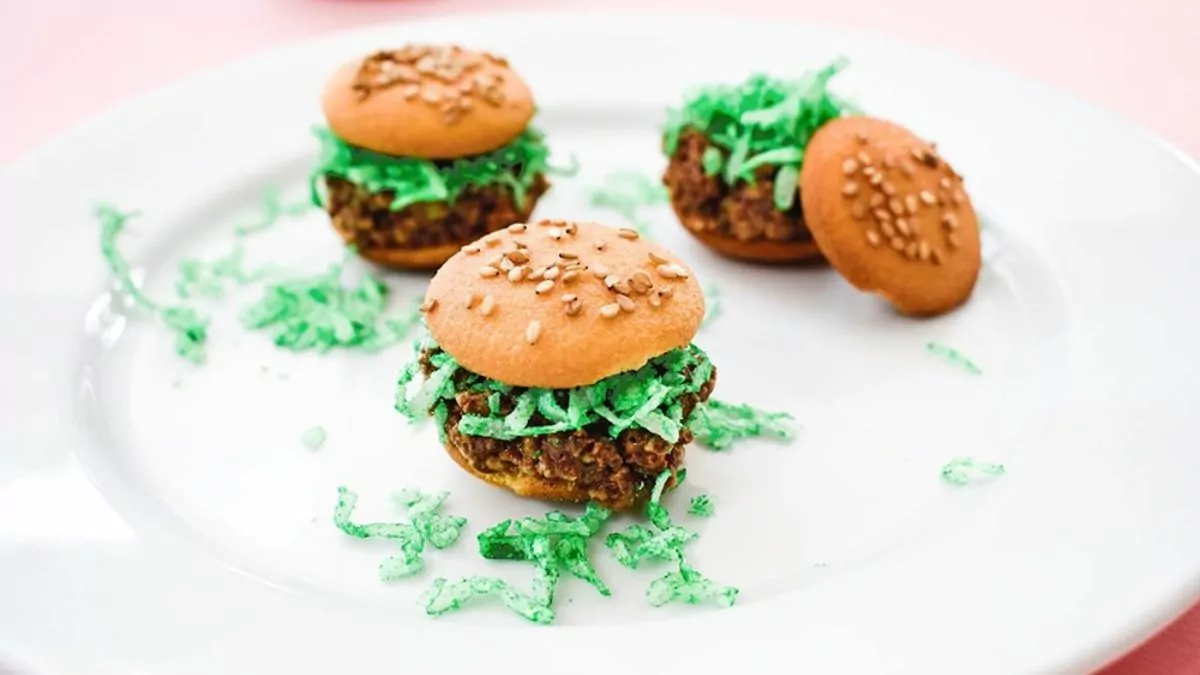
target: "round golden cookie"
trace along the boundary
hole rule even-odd
[[[510,143],[525,130],[534,114],[534,101],[526,84],[502,58],[453,46],[410,45],[396,50],[378,52],[341,66],[329,80],[320,103],[333,134],[350,144],[389,155],[437,159],[449,159],[485,153]]]
[[[916,316],[936,315],[954,309],[970,298],[981,266],[979,224],[961,177],[938,155],[934,146],[895,124],[866,116],[835,119],[819,129],[807,146],[800,178],[800,193],[806,222],[824,256],[850,283],[862,291],[878,293],[891,302],[900,313]]]
[[[441,267],[429,284],[424,305],[429,332],[440,347],[469,371],[517,387],[566,388],[588,385],[618,373],[635,370],[653,358],[691,343],[706,312],[702,289],[696,279],[671,251],[638,236],[635,231],[586,222],[543,221],[515,225],[488,235],[463,248]]]

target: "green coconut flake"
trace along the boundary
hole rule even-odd
[[[456,542],[466,524],[466,518],[442,515],[438,513],[448,494],[444,492],[426,494],[412,490],[405,490],[397,494],[396,501],[407,510],[411,522],[356,524],[350,520],[358,500],[356,493],[344,487],[338,487],[338,503],[334,509],[333,522],[344,534],[361,539],[381,538],[398,541],[400,553],[386,558],[379,564],[379,578],[386,582],[414,575],[424,568],[423,554],[426,544],[442,550]]]
[[[736,601],[739,589],[717,583],[705,577],[687,563],[683,549],[687,543],[698,538],[698,534],[673,523],[668,510],[661,503],[663,492],[672,472],[668,469],[661,473],[656,481],[645,512],[654,529],[635,524],[607,536],[605,543],[619,563],[634,570],[643,562],[665,561],[674,564],[677,568],[652,581],[645,594],[651,605],[657,607],[672,602],[695,604],[712,602],[722,607],[731,607]]]
[[[715,515],[715,504],[711,497],[706,494],[702,494],[691,499],[688,511],[690,515],[707,518]]]
[[[399,211],[413,204],[425,202],[455,202],[462,193],[470,188],[483,189],[502,187],[510,190],[518,207],[523,209],[528,192],[538,176],[557,171],[548,163],[550,151],[541,132],[531,127],[507,145],[487,153],[463,158],[436,162],[420,158],[391,156],[347,144],[326,128],[318,127],[313,130],[321,145],[320,159],[310,176],[310,197],[313,204],[323,206],[319,185],[323,176],[336,176],[362,187],[371,192],[389,191],[393,194],[390,210]]]
[[[542,518],[531,517],[505,520],[481,532],[477,538],[481,555],[486,559],[521,561],[533,564],[536,570],[529,593],[523,593],[507,582],[496,578],[473,576],[452,582],[439,578],[421,600],[428,615],[438,616],[460,609],[473,598],[496,597],[513,612],[534,623],[549,624],[554,618],[553,606],[556,586],[563,571],[588,583],[606,597],[612,593],[599,577],[588,556],[588,543],[598,532],[611,515],[611,511],[591,502],[581,516],[573,518],[559,511],[551,511]]]
[[[942,479],[956,486],[963,486],[988,477],[994,478],[1004,474],[1006,470],[1002,464],[996,463],[982,462],[969,457],[961,456],[953,459],[942,467],[940,473]]]
[[[667,193],[663,185],[641,173],[630,171],[617,171],[606,174],[600,185],[592,189],[589,195],[589,203],[594,207],[608,209],[616,212],[631,226],[642,234],[647,234],[650,229],[650,223],[642,217],[640,211],[646,207],[667,203]]]
[[[235,235],[244,236],[260,233],[273,227],[284,218],[301,215],[314,208],[314,204],[307,200],[292,202],[284,202],[280,188],[273,185],[267,187],[263,195],[263,201],[260,211],[253,221],[242,224],[235,228]]]
[[[734,185],[740,180],[753,181],[756,170],[762,167],[779,167],[775,173],[775,202],[778,209],[787,210],[794,204],[799,169],[802,164],[804,149],[819,127],[836,118],[856,112],[854,105],[837,97],[828,89],[831,79],[848,65],[847,59],[839,58],[820,70],[807,72],[797,79],[782,79],[758,73],[735,85],[721,84],[698,89],[687,97],[682,107],[669,109],[663,132],[663,147],[668,156],[675,154],[681,135],[687,130],[696,130],[707,138],[711,146],[701,159],[705,173],[711,176],[720,175],[727,184]]]
[[[188,299],[199,296],[214,299],[222,298],[227,293],[227,282],[240,286],[245,286],[262,280],[268,272],[264,269],[251,271],[246,269],[244,257],[245,251],[241,243],[237,242],[227,254],[213,260],[187,259],[181,260],[178,265],[178,278],[175,286],[176,294],[182,299]]]
[[[733,404],[712,398],[696,407],[687,424],[697,443],[714,450],[726,450],[737,440],[759,437],[772,437],[788,442],[795,436],[794,419],[790,414],[781,412],[769,412],[744,404]]]
[[[344,262],[335,263],[325,274],[283,280],[263,287],[261,298],[242,312],[242,322],[247,328],[269,330],[276,346],[295,351],[314,350],[321,353],[337,348],[376,352],[398,343],[420,322],[421,315],[415,301],[408,309],[392,315],[386,315],[388,288],[381,280],[370,274],[364,274],[356,286],[345,287],[342,280]]]
[[[959,367],[973,375],[981,375],[982,371],[972,360],[959,351],[948,346],[935,342],[929,342],[926,346],[927,351],[932,354],[941,358],[951,364]]]
[[[118,248],[117,241],[130,219],[139,215],[135,212],[122,212],[113,205],[103,204],[96,208],[95,215],[101,225],[100,244],[102,254],[112,275],[121,289],[140,309],[158,317],[175,335],[175,349],[177,354],[194,363],[203,363],[206,357],[205,348],[209,318],[184,305],[163,306],[153,301],[141,290],[133,279],[130,265]]]
[[[462,434],[507,440],[570,431],[594,424],[602,424],[613,439],[628,428],[641,428],[671,443],[678,442],[684,423],[681,400],[684,396],[698,393],[711,377],[713,368],[705,353],[694,345],[674,350],[652,360],[638,370],[609,377],[589,386],[567,389],[513,388],[462,369],[453,358],[438,349],[428,336],[414,344],[416,355],[400,375],[395,408],[414,422],[435,411],[442,402],[452,401],[458,392],[486,390],[511,393],[515,401],[513,409],[501,415],[500,399],[496,398],[487,415],[464,414],[457,424]],[[435,350],[430,363],[435,369],[414,388],[419,369],[417,361],[425,350]]]
[[[320,426],[314,426],[303,431],[301,435],[301,443],[310,451],[318,451],[323,448],[327,438],[326,430]]]

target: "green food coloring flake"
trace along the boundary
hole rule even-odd
[[[466,518],[442,515],[438,513],[449,493],[443,492],[427,494],[407,489],[398,494],[395,499],[408,513],[411,522],[356,524],[350,520],[358,499],[357,494],[344,487],[338,487],[338,503],[334,509],[333,522],[344,534],[361,539],[381,538],[399,542],[400,553],[384,559],[379,566],[380,579],[386,582],[414,575],[424,568],[423,552],[426,544],[438,549],[443,549],[456,542],[466,524]]]
[[[695,516],[707,518],[713,516],[715,512],[715,505],[712,499],[709,495],[705,494],[691,498],[688,513]]]
[[[981,462],[969,457],[961,456],[953,459],[942,467],[940,473],[943,480],[957,486],[964,486],[984,477],[997,477],[1002,475],[1007,471],[1002,464],[995,463]]]
[[[320,159],[310,176],[310,197],[313,204],[323,205],[318,185],[325,175],[337,176],[372,192],[391,191],[394,195],[390,208],[399,211],[415,203],[430,202],[454,202],[468,188],[486,189],[500,187],[510,191],[518,208],[524,208],[528,192],[539,175],[557,172],[548,162],[550,151],[541,132],[530,127],[508,145],[484,154],[435,163],[426,159],[386,155],[347,144],[325,128],[315,128],[314,132],[321,145]]]
[[[301,443],[309,450],[314,452],[322,449],[326,441],[327,435],[326,430],[320,426],[314,426],[304,431],[301,435]]]
[[[773,437],[787,442],[794,437],[794,418],[788,413],[764,411],[748,405],[728,403],[711,398],[697,407],[688,421],[688,427],[692,432],[697,443],[714,450],[726,450],[737,440],[756,437]]]
[[[646,596],[651,605],[656,607],[673,602],[696,604],[711,602],[723,607],[731,607],[735,602],[739,592],[737,588],[720,584],[705,577],[687,563],[683,550],[687,543],[698,538],[698,534],[673,523],[668,511],[661,503],[663,491],[672,471],[666,469],[657,479],[646,507],[646,515],[654,529],[635,524],[607,536],[605,543],[620,564],[635,570],[643,562],[665,561],[674,564],[676,568],[653,581],[647,589]]]
[[[235,228],[235,234],[240,237],[260,233],[272,228],[282,219],[302,215],[314,208],[314,204],[307,200],[288,203],[283,201],[282,193],[278,186],[269,186],[264,192],[261,210],[254,221],[240,225]]]
[[[780,211],[791,208],[796,198],[799,173],[807,144],[820,127],[833,119],[857,112],[854,105],[833,95],[828,86],[833,77],[847,66],[846,59],[838,59],[819,70],[806,73],[796,79],[781,79],[757,73],[738,85],[718,85],[701,88],[691,93],[680,108],[668,110],[666,123],[663,130],[663,149],[668,156],[675,154],[681,136],[687,129],[702,133],[711,145],[700,159],[706,175],[719,176],[727,185],[736,185],[738,181],[754,182],[756,168],[774,167],[774,203]]]
[[[930,342],[925,346],[928,352],[943,359],[949,363],[959,367],[973,375],[981,375],[982,371],[973,361],[957,350],[942,344],[935,342]]]
[[[116,207],[105,204],[97,207],[95,214],[101,226],[100,243],[102,254],[112,275],[121,289],[139,308],[155,316],[175,334],[175,350],[182,357],[196,364],[204,362],[209,318],[184,305],[163,306],[150,299],[137,285],[132,278],[132,272],[128,262],[117,247],[117,240],[131,218],[136,217],[136,213],[119,211]]]
[[[590,191],[589,202],[594,207],[609,209],[616,212],[631,226],[642,234],[648,234],[651,225],[640,216],[640,211],[645,207],[666,203],[668,199],[664,186],[640,173],[629,171],[619,171],[606,174],[601,185]]]

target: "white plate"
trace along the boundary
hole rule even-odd
[[[796,672],[1018,673],[1086,670],[1118,654],[1183,609],[1200,589],[1200,465],[1193,300],[1200,288],[1196,165],[1122,121],[1012,76],[919,49],[812,27],[661,16],[561,14],[463,18],[381,27],[292,47],[158,91],[72,132],[13,167],[2,179],[7,241],[1,252],[0,650],[17,664],[63,673],[390,673],[444,666],[453,672],[556,670],[678,672],[718,664],[753,673],[783,663]],[[582,175],[558,183],[539,215],[614,218],[588,209],[585,188],[609,169],[661,170],[656,131],[662,109],[692,83],[737,79],[758,68],[792,73],[845,53],[853,63],[838,85],[869,109],[938,139],[982,207],[994,251],[970,305],[940,320],[905,321],[826,271],[761,270],[726,262],[697,247],[661,209],[653,232],[723,291],[724,315],[697,337],[721,369],[719,396],[794,412],[805,428],[792,446],[750,442],[722,455],[694,448],[684,498],[706,490],[720,500],[716,518],[686,521],[703,533],[689,551],[697,568],[743,590],[736,608],[649,607],[641,594],[657,570],[624,571],[598,543],[593,555],[616,596],[605,601],[579,581],[562,583],[557,626],[534,628],[491,603],[432,621],[414,602],[434,576],[493,571],[527,584],[529,566],[485,562],[474,552],[473,534],[504,517],[546,510],[470,479],[443,456],[431,426],[409,427],[391,408],[394,378],[411,352],[403,346],[376,356],[287,354],[235,325],[236,302],[217,304],[208,364],[197,369],[173,355],[168,334],[110,297],[90,209],[100,199],[145,212],[122,240],[154,296],[167,297],[178,257],[224,251],[232,224],[253,211],[268,183],[300,190],[315,148],[307,127],[320,120],[315,99],[331,66],[360,52],[406,40],[457,40],[506,53],[532,83],[554,148],[580,157]],[[460,545],[431,555],[420,579],[384,585],[374,575],[387,544],[349,540],[328,523],[338,484],[360,491],[363,518],[388,518],[387,494],[403,486],[452,491],[446,510],[471,519]],[[249,242],[251,257],[315,270],[339,256],[331,230],[316,213]],[[960,453],[1007,464],[1008,476],[962,490],[940,481],[939,466]],[[985,373],[973,378],[923,352],[929,339],[952,344],[975,358]],[[316,454],[300,446],[300,431],[318,423],[329,429],[329,444]],[[397,274],[388,280],[404,302],[421,293],[423,277]]]

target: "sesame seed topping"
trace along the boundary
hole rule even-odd
[[[498,276],[500,272],[496,267],[484,266],[479,269],[478,271],[481,277],[488,278]]]
[[[886,222],[891,220],[891,214],[887,211],[881,208],[877,208],[872,212],[877,220]]]
[[[614,285],[620,282],[620,277],[615,274],[609,274],[603,280],[606,287],[610,289],[614,287]]]
[[[661,277],[670,279],[678,277],[675,267],[671,265],[664,264],[657,266],[656,271]]]
[[[879,234],[874,230],[869,230],[865,233],[869,244],[874,247],[878,246],[881,242]]]
[[[670,261],[666,259],[652,251],[648,252],[648,258],[651,263],[658,264],[668,264]]]
[[[918,255],[922,261],[928,261],[930,256],[930,249],[929,244],[924,240],[920,240],[918,248]]]
[[[862,168],[862,175],[869,177],[875,175],[878,171],[873,167],[868,165]]]
[[[898,199],[894,198],[889,201],[889,208],[894,214],[898,216],[903,215],[905,210],[903,203]]]
[[[905,255],[910,259],[915,259],[918,254],[918,244],[915,242],[910,242],[907,246],[905,250]]]
[[[626,280],[622,280],[612,286],[612,290],[619,294],[625,295],[629,295],[632,291],[630,285]]]
[[[582,308],[582,300],[576,299],[565,304],[565,313],[569,316],[575,316],[579,314]]]
[[[862,164],[865,165],[871,164],[871,159],[869,155],[864,151],[860,151],[856,156],[858,161]]]
[[[883,232],[886,237],[891,238],[896,236],[896,231],[891,223],[887,221],[883,221],[880,226]]]
[[[494,247],[500,244],[500,239],[494,236],[490,236],[484,240],[487,247]]]
[[[554,280],[550,279],[546,279],[538,283],[535,289],[535,293],[540,295],[548,292],[552,290],[555,284]]]
[[[905,162],[901,162],[899,166],[900,170],[905,176],[909,178],[913,177],[915,172],[911,164]]]
[[[494,255],[486,261],[485,265],[493,267],[497,267],[500,263],[503,258],[503,253]]]
[[[462,251],[469,255],[477,254],[482,250],[478,245],[473,243],[462,247]]]
[[[522,281],[529,273],[529,267],[522,265],[513,268],[508,271],[507,277],[509,281],[514,283]]]
[[[605,318],[614,318],[620,311],[620,305],[614,302],[609,304],[603,305],[599,310],[600,315]]]
[[[548,280],[552,280],[558,277],[560,272],[560,268],[553,266],[548,266],[542,274],[542,278]]]
[[[591,266],[591,268],[594,276],[599,279],[604,279],[608,274],[608,270],[602,263],[597,263]]]
[[[953,200],[956,205],[962,205],[965,201],[965,195],[960,191],[956,191],[953,195]]]
[[[902,218],[898,218],[895,222],[896,230],[900,232],[903,236],[908,236],[912,233],[909,227],[908,221]]]
[[[627,312],[631,312],[635,310],[636,304],[632,299],[626,295],[617,295],[617,303],[620,308],[621,309]]]
[[[595,248],[599,251],[603,251],[606,246],[606,241],[601,239],[595,242]]]
[[[541,334],[541,323],[537,320],[532,320],[528,326],[525,335],[526,339],[529,344],[536,344]]]
[[[896,189],[892,183],[884,182],[881,187],[884,194],[890,197],[896,193]]]
[[[847,197],[851,197],[857,194],[859,190],[859,184],[853,181],[847,181],[842,188],[842,194]]]
[[[577,232],[577,225],[574,223],[568,223],[563,229],[565,234],[570,236],[574,236]]]
[[[904,240],[897,236],[893,236],[890,241],[892,248],[899,251],[904,249],[905,245]]]
[[[572,281],[578,277],[578,271],[574,270],[569,270],[561,275],[561,280],[564,284]]]
[[[633,275],[629,282],[632,289],[636,293],[644,295],[653,287],[653,283],[649,275],[644,272],[640,271]]]
[[[510,258],[506,257],[500,261],[499,267],[502,272],[509,272],[517,266]]]
[[[866,215],[866,207],[860,202],[854,202],[851,207],[851,215],[856,220],[860,220]]]
[[[547,230],[548,236],[554,240],[558,240],[562,238],[563,233],[561,229],[556,227],[552,227]]]
[[[951,247],[956,249],[960,247],[960,241],[958,236],[955,232],[951,232],[946,236],[947,242]]]
[[[619,237],[630,240],[635,240],[639,238],[639,233],[635,230],[627,228],[622,228],[618,230]]]
[[[562,295],[561,298],[562,302],[569,303],[577,299],[577,295],[568,293]]]
[[[529,258],[526,252],[519,250],[515,250],[506,254],[507,259],[517,264],[523,264],[528,262]]]
[[[496,303],[495,300],[491,294],[486,294],[480,304],[479,311],[484,316],[490,316],[494,311],[496,307]]]
[[[578,258],[578,255],[574,253],[565,251],[560,251],[558,254],[558,258],[566,260],[574,260]]]
[[[876,193],[871,196],[869,201],[869,205],[872,209],[880,207],[885,202],[886,198],[881,194]]]
[[[510,233],[514,233],[514,234],[526,232],[527,228],[526,224],[520,223],[515,223],[508,226],[507,229]]]
[[[952,186],[951,180],[947,177],[942,177],[939,182],[939,184],[942,188],[946,190],[951,190]]]
[[[472,308],[480,301],[480,293],[471,293],[468,297],[466,306],[468,310]]]
[[[658,289],[658,293],[664,298],[669,297],[673,294],[673,289],[669,286],[663,286]]]
[[[911,215],[915,215],[918,207],[918,201],[916,196],[910,194],[906,196],[904,202],[907,212]]]
[[[920,193],[920,197],[921,201],[927,205],[933,205],[936,203],[936,199],[930,191],[926,190],[922,190]]]
[[[871,186],[878,186],[882,183],[884,178],[882,173],[877,172],[870,175],[868,182]]]
[[[438,303],[437,299],[433,298],[428,298],[419,306],[419,311],[423,313],[430,313],[436,308]]]
[[[861,144],[866,144],[868,140],[868,135],[864,132],[860,131],[855,134],[857,141]]]
[[[953,230],[957,228],[958,224],[955,214],[951,213],[946,213],[942,219],[942,224],[948,229]]]
[[[942,256],[940,252],[935,249],[931,249],[930,255],[930,259],[933,264],[938,265],[942,264]]]
[[[845,175],[851,175],[858,169],[858,165],[857,161],[853,158],[847,158],[842,165],[842,170]]]
[[[662,302],[662,297],[660,293],[656,290],[648,295],[648,300],[649,304],[653,307],[660,307]]]

